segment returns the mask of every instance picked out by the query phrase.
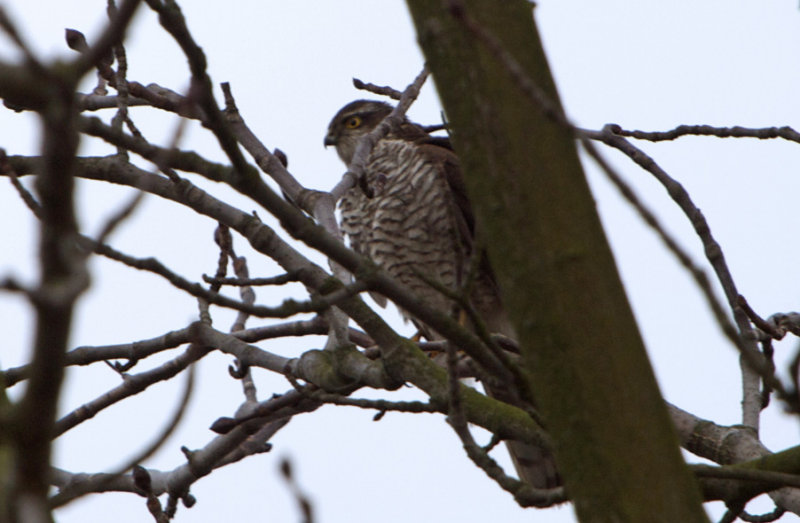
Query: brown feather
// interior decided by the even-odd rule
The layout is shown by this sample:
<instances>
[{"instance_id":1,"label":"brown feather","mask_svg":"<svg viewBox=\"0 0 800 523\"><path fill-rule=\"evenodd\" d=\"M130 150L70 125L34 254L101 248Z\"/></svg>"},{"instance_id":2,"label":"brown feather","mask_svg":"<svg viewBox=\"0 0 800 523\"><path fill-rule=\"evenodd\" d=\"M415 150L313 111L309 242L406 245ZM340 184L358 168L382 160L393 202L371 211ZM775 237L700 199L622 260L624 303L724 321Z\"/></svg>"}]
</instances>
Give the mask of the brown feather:
<instances>
[{"instance_id":1,"label":"brown feather","mask_svg":"<svg viewBox=\"0 0 800 523\"><path fill-rule=\"evenodd\" d=\"M499 291L487 257L477 246L476 235L480 235L465 188L458 159L447 138L431 136L420 125L404 120L398 127L378 142L367 159L365 183L376 189L370 198L358 187L349 190L341 200L342 228L354 250L371 258L389 274L435 308L458 314L456 304L426 282L428 278L456 292L465 287L473 257L479 256L477 276L471 287L470 302L489 330L516 339L516 335L503 306ZM387 103L359 100L344 106L329 124L325 145L335 145L342 160L349 165L360 139L378 125L393 110ZM510 441L508 447L520 478L539 488L550 488L561 484L551 452L533 444ZM514 388L491 379L484 380L484 386L491 397L525 408ZM440 335L420 321L401 311L428 339L442 339Z\"/></svg>"}]
</instances>

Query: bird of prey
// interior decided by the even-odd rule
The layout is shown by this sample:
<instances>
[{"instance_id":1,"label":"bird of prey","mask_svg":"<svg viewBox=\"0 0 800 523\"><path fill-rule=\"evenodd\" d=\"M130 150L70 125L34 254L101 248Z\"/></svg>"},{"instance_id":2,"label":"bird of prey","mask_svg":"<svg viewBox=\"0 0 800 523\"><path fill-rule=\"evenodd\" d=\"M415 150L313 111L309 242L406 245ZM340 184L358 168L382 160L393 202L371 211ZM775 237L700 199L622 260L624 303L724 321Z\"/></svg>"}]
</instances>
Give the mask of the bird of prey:
<instances>
[{"instance_id":1,"label":"bird of prey","mask_svg":"<svg viewBox=\"0 0 800 523\"><path fill-rule=\"evenodd\" d=\"M432 136L421 126L404 119L398 126L377 142L367 158L363 182L350 189L341 199L341 227L355 251L370 258L387 273L436 309L458 315L457 304L438 289L437 285L458 293L468 284L470 304L490 331L517 339L505 312L488 260L474 244L476 226L463 183L458 158L446 138ZM323 144L335 146L340 159L349 167L361 138L375 128L393 109L388 103L358 99L344 106L330 122ZM549 488L561 484L552 456L545 448L519 442L507 442L519 478L538 488ZM422 322L401 310L405 317L412 320L426 338L433 340L443 338ZM505 401L512 397L499 387L485 385L488 393ZM384 307L386 299L378 296L376 301Z\"/></svg>"}]
</instances>

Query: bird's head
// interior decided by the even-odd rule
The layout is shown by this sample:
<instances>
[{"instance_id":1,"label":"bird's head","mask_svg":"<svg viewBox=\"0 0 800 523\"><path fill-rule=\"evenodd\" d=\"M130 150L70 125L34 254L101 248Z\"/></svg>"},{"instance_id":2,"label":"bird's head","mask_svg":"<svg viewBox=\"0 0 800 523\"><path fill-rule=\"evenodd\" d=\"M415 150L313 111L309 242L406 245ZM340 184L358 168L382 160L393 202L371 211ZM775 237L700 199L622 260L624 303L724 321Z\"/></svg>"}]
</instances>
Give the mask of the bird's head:
<instances>
[{"instance_id":1,"label":"bird's head","mask_svg":"<svg viewBox=\"0 0 800 523\"><path fill-rule=\"evenodd\" d=\"M383 102L366 100L358 100L345 105L334 117L330 123L324 141L325 146L334 145L339 156L345 164L350 165L360 138L371 131L393 110L389 104Z\"/></svg>"}]
</instances>

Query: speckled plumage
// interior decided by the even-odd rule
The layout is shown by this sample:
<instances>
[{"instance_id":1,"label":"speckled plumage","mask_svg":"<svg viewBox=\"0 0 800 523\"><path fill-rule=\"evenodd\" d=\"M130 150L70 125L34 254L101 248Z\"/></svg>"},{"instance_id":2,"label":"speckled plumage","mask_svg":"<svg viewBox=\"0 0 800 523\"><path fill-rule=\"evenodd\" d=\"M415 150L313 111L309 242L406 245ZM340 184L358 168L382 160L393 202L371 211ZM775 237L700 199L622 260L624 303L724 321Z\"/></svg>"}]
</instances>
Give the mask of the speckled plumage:
<instances>
[{"instance_id":1,"label":"speckled plumage","mask_svg":"<svg viewBox=\"0 0 800 523\"><path fill-rule=\"evenodd\" d=\"M371 258L389 274L439 310L455 311L452 302L426 282L426 278L456 291L464 285L473 252L474 223L461 178L458 158L450 148L447 139L432 137L419 126L406 120L398 128L376 144L367 159L365 172L366 184L374 193L371 197L366 195L361 184L348 191L341 201L342 228L354 250ZM392 109L385 103L359 100L344 107L331 122L325 144L335 145L342 160L349 165L361 137L375 127ZM495 283L487 263L483 263L473 286L472 302L494 331L512 335L504 314L497 316L496 311L502 311ZM415 322L427 337L433 339L439 337L422 323ZM361 123L355 128L347 127L354 117ZM491 324L493 319L501 320L499 324ZM386 301L378 297L379 304Z\"/></svg>"},{"instance_id":2,"label":"speckled plumage","mask_svg":"<svg viewBox=\"0 0 800 523\"><path fill-rule=\"evenodd\" d=\"M364 183L350 189L341 200L341 227L354 250L370 258L390 275L435 308L457 314L455 304L425 280L432 280L454 291L463 288L475 252L473 247L474 221L462 182L458 159L446 139L432 137L420 126L404 120L399 127L377 143L367 158ZM361 138L373 129L388 115L392 108L383 102L359 100L344 106L330 122L324 145L335 145L341 159L349 166ZM508 320L487 260L481 256L475 281L471 282L470 301L490 331L516 338ZM520 477L540 488L556 486L560 481L551 455L546 450L527 444L508 442L512 457ZM491 395L514 404L515 395L501 387L489 391ZM429 340L441 337L423 323L411 318ZM386 299L377 295L376 300L383 306ZM374 193L369 197L364 190L364 184Z\"/></svg>"},{"instance_id":3,"label":"speckled plumage","mask_svg":"<svg viewBox=\"0 0 800 523\"><path fill-rule=\"evenodd\" d=\"M366 173L367 183L375 192L370 199L359 186L351 189L341 201L342 230L350 239L351 246L358 252L371 258L389 274L441 311L452 308L448 300L419 277L418 272L454 290L458 286L464 271L463 248L454 225L455 205L450 196L446 180L440 174L440 166L429 159L417 145L398 139L385 139L378 142L368 159Z\"/></svg>"}]
</instances>

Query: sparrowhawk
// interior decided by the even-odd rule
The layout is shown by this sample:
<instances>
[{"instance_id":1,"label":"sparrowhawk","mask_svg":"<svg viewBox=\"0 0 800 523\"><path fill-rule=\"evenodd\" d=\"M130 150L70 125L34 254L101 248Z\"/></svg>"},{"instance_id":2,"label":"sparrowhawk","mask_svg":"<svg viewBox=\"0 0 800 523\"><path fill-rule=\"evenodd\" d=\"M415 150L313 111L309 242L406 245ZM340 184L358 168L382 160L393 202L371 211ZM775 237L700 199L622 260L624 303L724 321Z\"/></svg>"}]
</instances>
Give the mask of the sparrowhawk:
<instances>
[{"instance_id":1,"label":"sparrowhawk","mask_svg":"<svg viewBox=\"0 0 800 523\"><path fill-rule=\"evenodd\" d=\"M458 158L446 138L432 136L421 126L404 119L398 126L377 142L367 157L364 179L344 195L341 201L341 227L355 251L370 258L386 272L436 309L458 314L455 302L439 290L437 284L457 293L469 284L470 303L489 330L516 339L504 309L489 263L474 244L476 225L464 187ZM384 102L357 100L345 106L333 117L323 144L335 146L339 157L349 168L361 138L375 128L393 109ZM552 456L546 449L518 442L508 442L510 453L520 478L539 488L548 488L561 484ZM422 322L401 310L406 318L412 320L426 338L433 340L443 338ZM506 402L514 395L485 383L488 393ZM383 307L386 299L377 295L376 300Z\"/></svg>"}]
</instances>

